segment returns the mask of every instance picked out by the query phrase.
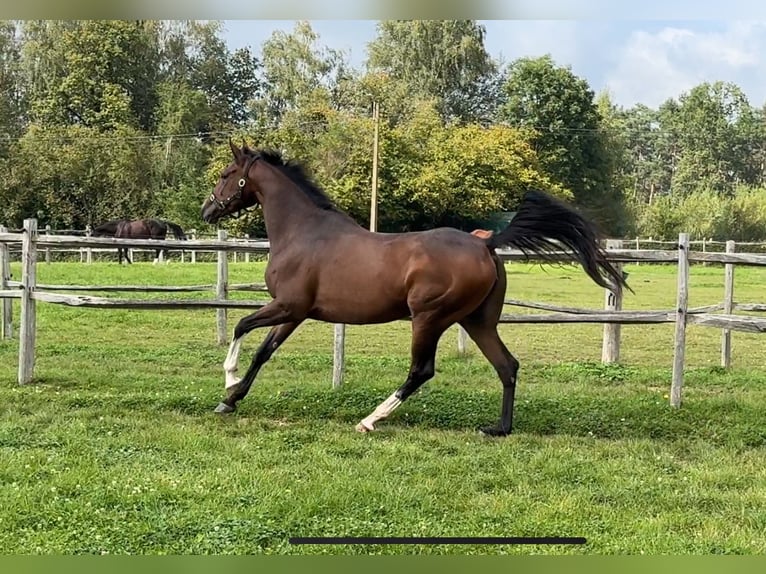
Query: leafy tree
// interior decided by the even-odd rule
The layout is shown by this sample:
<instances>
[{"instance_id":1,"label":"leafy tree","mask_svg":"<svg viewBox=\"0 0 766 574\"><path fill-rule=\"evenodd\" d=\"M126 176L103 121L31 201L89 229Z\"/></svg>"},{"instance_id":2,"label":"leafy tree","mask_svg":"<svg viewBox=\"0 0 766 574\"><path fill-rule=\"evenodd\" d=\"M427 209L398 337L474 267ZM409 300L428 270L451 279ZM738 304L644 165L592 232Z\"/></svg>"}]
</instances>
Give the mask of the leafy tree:
<instances>
[{"instance_id":1,"label":"leafy tree","mask_svg":"<svg viewBox=\"0 0 766 574\"><path fill-rule=\"evenodd\" d=\"M621 209L614 209L620 206L621 199L611 180L610 159L605 149L601 126L601 117L594 101L594 94L585 80L575 76L569 68L556 66L551 57L547 55L539 58L522 58L511 63L508 72L508 79L504 87L508 99L500 112L501 119L509 125L534 129L532 144L538 152L542 166L553 179L572 191L578 204L589 211L607 233L619 231Z\"/></svg>"},{"instance_id":2,"label":"leafy tree","mask_svg":"<svg viewBox=\"0 0 766 574\"><path fill-rule=\"evenodd\" d=\"M342 52L318 46L319 37L307 21L298 21L292 33L277 30L262 45L263 96L252 105L252 112L257 122L263 125L273 126L278 124L284 114L299 107L308 100L320 97L330 102L340 80L348 74Z\"/></svg>"},{"instance_id":3,"label":"leafy tree","mask_svg":"<svg viewBox=\"0 0 766 574\"><path fill-rule=\"evenodd\" d=\"M682 151L673 180L673 192L686 194L699 190L711 189L721 193L732 194L734 186L746 171L748 148L747 142L749 133L754 125L754 115L746 97L739 87L730 83L716 82L699 84L688 93L680 95L677 116L679 141Z\"/></svg>"},{"instance_id":4,"label":"leafy tree","mask_svg":"<svg viewBox=\"0 0 766 574\"><path fill-rule=\"evenodd\" d=\"M151 129L156 101L155 85L158 56L156 26L150 23L135 21L88 20L63 23L55 22L41 24L37 22L29 24L26 32L28 40L25 60L34 86L34 116L37 122L49 125L68 125L75 124L107 130L126 124L142 129Z\"/></svg>"},{"instance_id":5,"label":"leafy tree","mask_svg":"<svg viewBox=\"0 0 766 574\"><path fill-rule=\"evenodd\" d=\"M226 130L236 126L242 126L247 119L250 101L258 96L260 85L258 78L259 63L248 48L243 48L230 52L220 35L220 22L190 22L188 32L190 55L189 85L207 95L210 115L208 130Z\"/></svg>"},{"instance_id":6,"label":"leafy tree","mask_svg":"<svg viewBox=\"0 0 766 574\"><path fill-rule=\"evenodd\" d=\"M766 105L753 110L751 121L742 126L741 134L743 139L743 145L742 154L744 162L740 169L740 181L747 184L762 188L766 182Z\"/></svg>"},{"instance_id":7,"label":"leafy tree","mask_svg":"<svg viewBox=\"0 0 766 574\"><path fill-rule=\"evenodd\" d=\"M437 108L444 119L471 122L481 120L487 121L493 114L499 90L498 68L484 48L485 28L474 20L389 20L378 23L378 36L368 46L369 58L367 64L369 71L384 72L393 78L404 82L414 94L422 98L436 98Z\"/></svg>"},{"instance_id":8,"label":"leafy tree","mask_svg":"<svg viewBox=\"0 0 766 574\"><path fill-rule=\"evenodd\" d=\"M663 160L660 150L661 129L658 112L642 104L638 104L632 108L625 110L621 113L620 131L624 140L625 152L619 168L625 180L625 194L638 204L651 203L655 195L663 191L663 184L669 188L670 170Z\"/></svg>"},{"instance_id":9,"label":"leafy tree","mask_svg":"<svg viewBox=\"0 0 766 574\"><path fill-rule=\"evenodd\" d=\"M16 26L11 22L0 21L0 158L7 157L9 145L22 133L26 118L26 96L20 68L20 46L16 34Z\"/></svg>"},{"instance_id":10,"label":"leafy tree","mask_svg":"<svg viewBox=\"0 0 766 574\"><path fill-rule=\"evenodd\" d=\"M155 214L151 189L151 156L147 143L134 128L121 127L110 137L106 137L96 129L83 126L45 127L33 123L20 140L12 157L15 167L4 191L9 202L8 216L16 226L25 218L36 217L43 224L49 224L54 227L83 229L104 219L116 217L147 216Z\"/></svg>"},{"instance_id":11,"label":"leafy tree","mask_svg":"<svg viewBox=\"0 0 766 574\"><path fill-rule=\"evenodd\" d=\"M161 84L158 89L159 98L157 135L152 146L153 168L153 188L157 190L159 208L166 218L187 225L197 226L199 222L199 191L203 184L204 172L210 157L209 147L196 135L204 130L209 117L209 108L205 94L183 82L177 83L168 81Z\"/></svg>"}]
</instances>

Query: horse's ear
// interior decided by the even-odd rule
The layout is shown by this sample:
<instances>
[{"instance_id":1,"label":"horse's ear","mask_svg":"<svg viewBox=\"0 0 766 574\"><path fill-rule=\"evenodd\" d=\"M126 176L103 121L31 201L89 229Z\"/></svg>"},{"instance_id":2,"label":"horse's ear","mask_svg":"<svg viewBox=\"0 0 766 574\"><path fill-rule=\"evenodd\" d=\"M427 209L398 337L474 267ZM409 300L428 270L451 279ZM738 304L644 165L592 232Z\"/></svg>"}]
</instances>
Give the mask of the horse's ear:
<instances>
[{"instance_id":1,"label":"horse's ear","mask_svg":"<svg viewBox=\"0 0 766 574\"><path fill-rule=\"evenodd\" d=\"M242 156L242 150L236 147L236 145L232 142L231 138L229 138L229 142L231 150L235 159L235 160L239 161Z\"/></svg>"}]
</instances>

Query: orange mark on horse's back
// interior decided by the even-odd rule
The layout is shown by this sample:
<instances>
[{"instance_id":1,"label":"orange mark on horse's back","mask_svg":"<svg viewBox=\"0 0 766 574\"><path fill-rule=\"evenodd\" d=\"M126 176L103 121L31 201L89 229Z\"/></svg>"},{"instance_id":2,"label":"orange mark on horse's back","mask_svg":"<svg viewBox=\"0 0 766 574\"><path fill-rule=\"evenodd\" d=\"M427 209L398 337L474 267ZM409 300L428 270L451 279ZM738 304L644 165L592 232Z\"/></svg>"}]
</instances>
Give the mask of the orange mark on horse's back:
<instances>
[{"instance_id":1,"label":"orange mark on horse's back","mask_svg":"<svg viewBox=\"0 0 766 574\"><path fill-rule=\"evenodd\" d=\"M481 229L477 229L473 231L472 230L471 235L473 235L483 239L487 239L493 235L493 232L488 230Z\"/></svg>"}]
</instances>

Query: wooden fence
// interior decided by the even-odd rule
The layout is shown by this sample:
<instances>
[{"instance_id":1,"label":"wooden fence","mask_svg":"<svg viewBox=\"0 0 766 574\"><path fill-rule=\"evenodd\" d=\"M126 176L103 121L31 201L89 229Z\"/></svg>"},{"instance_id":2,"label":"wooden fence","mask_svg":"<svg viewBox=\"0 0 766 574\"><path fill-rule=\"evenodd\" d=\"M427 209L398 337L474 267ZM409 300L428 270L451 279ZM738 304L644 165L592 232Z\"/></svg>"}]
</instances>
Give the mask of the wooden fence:
<instances>
[{"instance_id":1,"label":"wooden fence","mask_svg":"<svg viewBox=\"0 0 766 574\"><path fill-rule=\"evenodd\" d=\"M91 264L95 260L94 255L108 255L110 259L117 259L116 247L74 247L70 245L61 245L53 244L42 249L45 262L50 263L57 255L64 255L67 259L78 258L81 263ZM43 229L38 229L38 235L43 238L63 236L92 237L92 231L90 226L83 230L66 229L62 230L53 230L49 224ZM201 232L194 229L186 231L187 237L192 240L216 238L218 234ZM246 234L241 238L247 242L254 241L264 249L258 254L268 254L268 239L252 239ZM216 255L214 251L199 248L189 251L188 262L196 263L198 254L203 253ZM129 248L129 254L132 260L135 252L153 254L155 249L148 247ZM10 244L10 251L12 255L20 256L21 244ZM249 262L251 253L249 250L241 254L243 262ZM186 262L186 250L175 249L180 252L180 262ZM231 253L234 262L236 262L239 254L236 250ZM23 229L10 230L11 233L22 233ZM160 252L160 262L164 255ZM9 232L8 228L3 231Z\"/></svg>"},{"instance_id":2,"label":"wooden fence","mask_svg":"<svg viewBox=\"0 0 766 574\"><path fill-rule=\"evenodd\" d=\"M105 247L89 247L49 246L44 249L45 262L49 263L56 254L78 256L81 263L92 263L95 255L102 255L107 254L112 258L116 259L116 249ZM659 249L676 244L671 241L637 237L621 240L617 242L636 250ZM700 252L724 252L727 242L710 239L698 239L689 241L690 249L697 247ZM73 236L91 237L91 228L87 226L84 230L68 229L53 230L49 224L38 230L41 236ZM752 253L766 253L766 242L736 242L740 248L745 247ZM186 236L192 240L205 239L213 239L217 237L216 233L212 233L191 229L186 231ZM188 261L192 263L197 263L197 253L215 253L204 249L190 250ZM268 239L251 239L247 234L241 238L246 241L256 241L266 249L262 253L268 253ZM130 249L132 258L133 251L151 253L153 249L142 247ZM246 251L240 254L243 261L249 262L251 253ZM231 253L232 262L237 262L239 254L236 250ZM186 262L185 250L180 250L180 262ZM20 248L20 244L15 248L11 249L18 252ZM11 231L20 234L21 229Z\"/></svg>"},{"instance_id":3,"label":"wooden fence","mask_svg":"<svg viewBox=\"0 0 766 574\"><path fill-rule=\"evenodd\" d=\"M223 346L228 341L226 310L230 308L258 309L268 301L229 300L228 293L232 291L266 291L264 284L229 285L228 280L228 254L232 252L268 254L268 243L263 241L230 240L225 231L220 231L216 240L146 240L38 234L37 220L28 219L21 233L10 233L0 227L0 297L3 301L2 312L3 337L12 337L11 298L21 299L18 383L29 384L34 375L37 302L97 308L166 309L216 309L216 341ZM766 319L732 314L735 310L766 311L766 304L739 304L734 301L734 265L766 265L766 255L735 252L735 242L727 242L725 252L691 252L688 234L680 234L678 243L673 250L624 249L621 241L610 241L607 245L610 260L619 266L628 262L676 263L678 268L677 306L670 310L626 311L621 309L621 298L605 292L605 309L583 309L507 299L506 305L549 311L545 314L502 313L500 323L603 323L602 361L606 363L618 362L620 349L620 324L675 323L674 355L670 397L670 405L680 407L682 395L686 330L688 323L722 329L721 365L729 368L731 359L731 330L766 333ZM184 250L189 252L212 251L217 253L217 280L215 285L159 286L91 285L87 286L38 284L35 278L39 251L55 247L75 249L113 248L118 246L130 248ZM689 267L691 263L725 264L724 298L722 304L696 308L688 308ZM186 292L215 290L216 298L203 300L162 300L101 297L71 293L76 291L167 292ZM333 386L341 385L344 367L345 329L343 325L335 325ZM12 281L9 272L9 246L21 246L21 281ZM499 249L498 254L506 261L524 261L528 258L519 251ZM464 330L458 329L458 352L465 352L467 340ZM562 251L559 258L563 263L572 259Z\"/></svg>"}]
</instances>

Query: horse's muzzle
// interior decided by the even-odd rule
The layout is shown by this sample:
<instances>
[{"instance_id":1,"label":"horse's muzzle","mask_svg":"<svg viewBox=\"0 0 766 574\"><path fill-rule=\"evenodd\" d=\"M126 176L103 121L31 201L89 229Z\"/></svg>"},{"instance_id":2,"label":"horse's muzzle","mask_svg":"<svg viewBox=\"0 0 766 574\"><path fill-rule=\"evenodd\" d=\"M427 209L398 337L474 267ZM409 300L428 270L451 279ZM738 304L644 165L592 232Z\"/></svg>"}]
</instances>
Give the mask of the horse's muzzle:
<instances>
[{"instance_id":1,"label":"horse's muzzle","mask_svg":"<svg viewBox=\"0 0 766 574\"><path fill-rule=\"evenodd\" d=\"M206 200L203 204L201 211L201 219L207 223L212 224L216 222L220 219L220 210L216 204L208 200Z\"/></svg>"}]
</instances>

